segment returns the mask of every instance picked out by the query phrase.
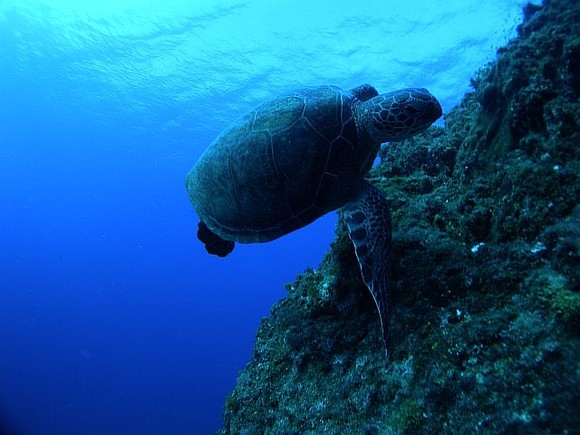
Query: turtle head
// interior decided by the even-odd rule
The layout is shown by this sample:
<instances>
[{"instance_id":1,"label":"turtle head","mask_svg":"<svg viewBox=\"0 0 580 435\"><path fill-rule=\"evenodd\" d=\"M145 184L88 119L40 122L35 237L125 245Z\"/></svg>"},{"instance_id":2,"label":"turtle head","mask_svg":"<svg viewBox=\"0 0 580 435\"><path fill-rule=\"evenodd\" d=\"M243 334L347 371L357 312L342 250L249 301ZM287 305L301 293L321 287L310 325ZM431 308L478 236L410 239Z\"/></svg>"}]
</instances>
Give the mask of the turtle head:
<instances>
[{"instance_id":1,"label":"turtle head","mask_svg":"<svg viewBox=\"0 0 580 435\"><path fill-rule=\"evenodd\" d=\"M391 141L400 141L411 137L425 130L442 115L442 109L437 99L424 88L407 88L396 91L379 95L360 104L357 111L357 117L361 126L366 129L374 142L381 143Z\"/></svg>"}]
</instances>

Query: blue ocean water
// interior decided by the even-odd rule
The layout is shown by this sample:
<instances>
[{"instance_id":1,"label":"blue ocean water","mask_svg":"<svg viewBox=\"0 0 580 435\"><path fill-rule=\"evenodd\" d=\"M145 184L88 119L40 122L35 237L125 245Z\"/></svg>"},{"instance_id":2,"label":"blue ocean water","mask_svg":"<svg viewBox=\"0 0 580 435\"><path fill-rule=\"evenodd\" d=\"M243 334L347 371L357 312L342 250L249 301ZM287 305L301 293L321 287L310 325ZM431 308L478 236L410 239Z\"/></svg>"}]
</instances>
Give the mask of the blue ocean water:
<instances>
[{"instance_id":1,"label":"blue ocean water","mask_svg":"<svg viewBox=\"0 0 580 435\"><path fill-rule=\"evenodd\" d=\"M383 92L409 86L426 86L449 111L469 88L469 79L516 30L523 0L385 1L213 0L147 2L132 0L89 2L69 0L4 0L0 2L0 433L35 434L206 434L220 428L224 399L250 356L259 321L285 292L284 285L307 267L316 267L332 240L336 214L270 244L239 246L225 260L207 255L196 239L197 219L184 190L184 176L210 141L231 121L266 98L299 86L330 83L346 88L369 82Z\"/></svg>"}]
</instances>

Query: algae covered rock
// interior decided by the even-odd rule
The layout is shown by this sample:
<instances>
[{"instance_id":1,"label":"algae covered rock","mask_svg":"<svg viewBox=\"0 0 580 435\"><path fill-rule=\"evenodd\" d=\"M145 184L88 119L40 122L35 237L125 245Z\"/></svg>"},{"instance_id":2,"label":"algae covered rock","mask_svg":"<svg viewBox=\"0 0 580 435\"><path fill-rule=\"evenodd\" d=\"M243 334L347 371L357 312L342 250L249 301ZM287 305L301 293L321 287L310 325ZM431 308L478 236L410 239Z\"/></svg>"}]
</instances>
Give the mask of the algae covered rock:
<instances>
[{"instance_id":1,"label":"algae covered rock","mask_svg":"<svg viewBox=\"0 0 580 435\"><path fill-rule=\"evenodd\" d=\"M354 252L342 224L337 226L337 236L319 269L305 271L288 289L288 295L275 306L258 331L252 360L240 374L235 388L227 400L222 433L337 433L572 433L580 428L580 264L580 105L579 68L580 3L573 1L544 1L544 7L527 6L518 38L498 51L497 60L483 68L472 81L474 88L446 117L446 129L432 128L420 137L387 146L381 152L382 163L370 173L371 181L385 192L393 211L393 275L392 348L388 361L384 358L374 304L364 289Z\"/></svg>"}]
</instances>

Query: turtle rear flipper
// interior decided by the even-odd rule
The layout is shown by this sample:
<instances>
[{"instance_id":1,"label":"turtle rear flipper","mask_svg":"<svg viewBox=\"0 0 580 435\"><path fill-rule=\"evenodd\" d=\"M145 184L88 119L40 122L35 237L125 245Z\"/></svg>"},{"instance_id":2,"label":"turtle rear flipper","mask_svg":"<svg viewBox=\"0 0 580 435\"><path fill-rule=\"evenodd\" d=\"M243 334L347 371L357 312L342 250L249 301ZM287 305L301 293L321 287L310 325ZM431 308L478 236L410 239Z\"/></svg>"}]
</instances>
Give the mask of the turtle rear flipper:
<instances>
[{"instance_id":1,"label":"turtle rear flipper","mask_svg":"<svg viewBox=\"0 0 580 435\"><path fill-rule=\"evenodd\" d=\"M198 238L204 245L208 253L219 256L220 257L224 257L231 253L234 248L234 242L225 240L216 234L211 231L204 222L200 221L198 226L198 230L197 234Z\"/></svg>"},{"instance_id":2,"label":"turtle rear flipper","mask_svg":"<svg viewBox=\"0 0 580 435\"><path fill-rule=\"evenodd\" d=\"M362 277L372 296L378 310L382 330L382 334L386 351L389 340L390 278L391 223L388 201L378 189L362 179L355 199L342 208L342 212L349 231L349 236L354 245L357 258L359 262Z\"/></svg>"}]
</instances>

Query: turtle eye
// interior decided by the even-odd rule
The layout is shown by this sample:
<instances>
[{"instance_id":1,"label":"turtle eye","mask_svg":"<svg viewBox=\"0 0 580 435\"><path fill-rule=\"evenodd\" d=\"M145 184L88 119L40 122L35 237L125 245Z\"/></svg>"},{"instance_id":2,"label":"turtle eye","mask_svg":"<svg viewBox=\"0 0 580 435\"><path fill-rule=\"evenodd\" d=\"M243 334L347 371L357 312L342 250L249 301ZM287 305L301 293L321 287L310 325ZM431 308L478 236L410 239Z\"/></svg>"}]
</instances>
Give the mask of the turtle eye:
<instances>
[{"instance_id":1,"label":"turtle eye","mask_svg":"<svg viewBox=\"0 0 580 435\"><path fill-rule=\"evenodd\" d=\"M407 108L406 106L406 110L408 114L414 116L418 114L418 110L414 107L410 105Z\"/></svg>"}]
</instances>

